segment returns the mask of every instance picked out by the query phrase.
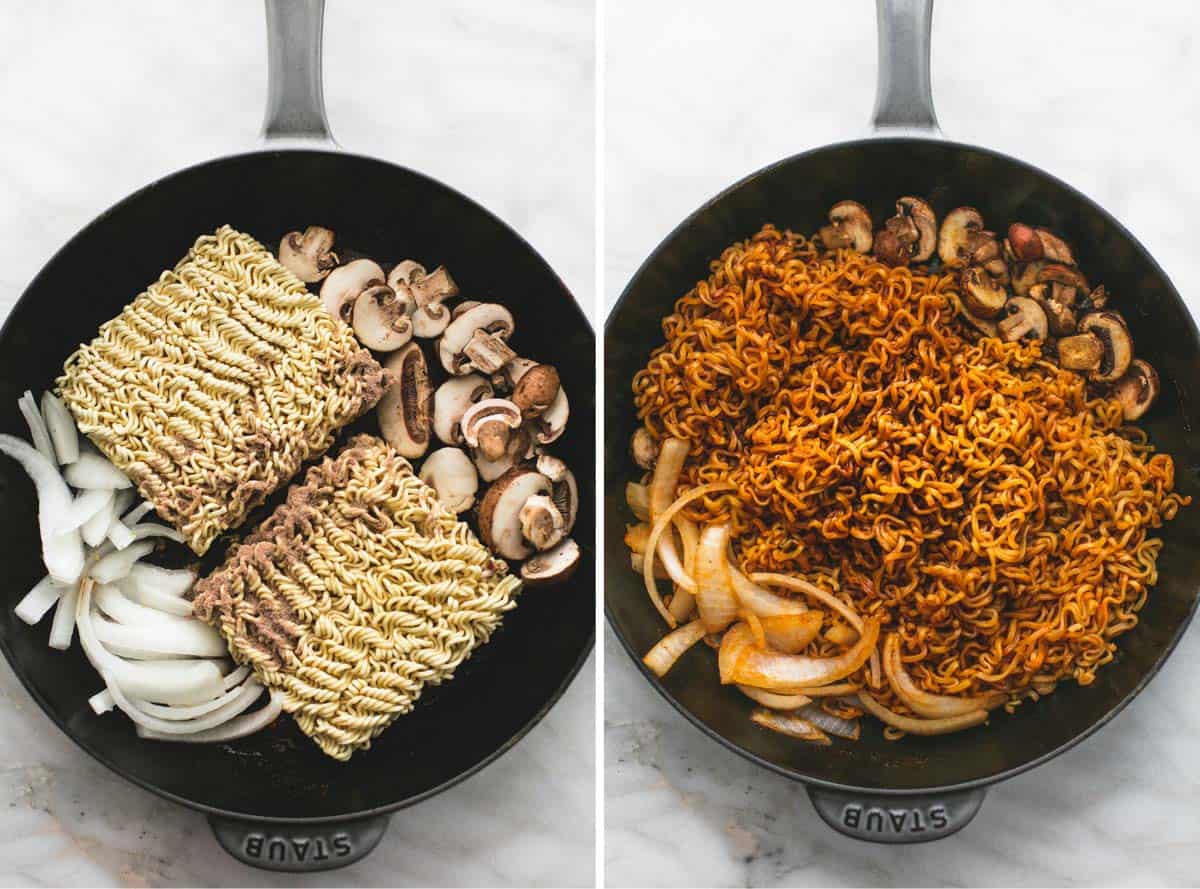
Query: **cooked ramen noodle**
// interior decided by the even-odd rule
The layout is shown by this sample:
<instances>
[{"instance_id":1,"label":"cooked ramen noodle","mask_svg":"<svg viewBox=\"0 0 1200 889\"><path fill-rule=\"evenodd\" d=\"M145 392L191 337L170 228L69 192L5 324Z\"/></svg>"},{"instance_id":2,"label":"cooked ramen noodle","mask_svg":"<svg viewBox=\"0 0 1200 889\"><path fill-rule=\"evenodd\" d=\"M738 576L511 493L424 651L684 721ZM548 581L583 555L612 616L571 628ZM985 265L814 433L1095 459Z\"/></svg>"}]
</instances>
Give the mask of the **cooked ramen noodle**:
<instances>
[{"instance_id":1,"label":"cooked ramen noodle","mask_svg":"<svg viewBox=\"0 0 1200 889\"><path fill-rule=\"evenodd\" d=\"M921 695L976 697L977 710L1005 703L1011 708L1069 678L1087 686L1116 653L1115 639L1134 626L1155 580L1161 540L1150 535L1188 501L1174 491L1174 464L1123 418L1118 401L1044 355L1042 343L981 336L958 317L958 275L890 265L848 249L827 250L810 239L770 227L728 248L662 323L665 340L633 382L638 415L655 440L680 439L689 447L676 494L710 484L710 491L684 506L679 516L705 527L730 525L733 564L748 576L765 571L815 583L865 623L880 622L878 650L844 679L850 700L824 698L827 712L848 716L880 710L901 730L921 730L909 701ZM826 609L825 627L802 652L822 659L842 654L860 637L836 611L808 598L809 605ZM881 654L885 670L917 686L900 697L879 670ZM746 637L766 638L751 614Z\"/></svg>"},{"instance_id":2,"label":"cooked ramen noodle","mask_svg":"<svg viewBox=\"0 0 1200 889\"><path fill-rule=\"evenodd\" d=\"M364 748L398 716L410 712L426 685L443 683L500 624L503 614L514 607L520 582L414 474L408 462L381 439L363 434L352 439L336 458L329 457L308 471L303 485L292 486L286 502L230 552L223 566L195 586L194 612L219 628L237 661L247 664L323 751L341 761Z\"/></svg>"},{"instance_id":3,"label":"cooked ramen noodle","mask_svg":"<svg viewBox=\"0 0 1200 889\"><path fill-rule=\"evenodd\" d=\"M297 473L303 462L327 451L337 430L376 404L387 385L385 372L347 327L329 316L316 296L252 237L225 226L212 235L200 237L183 260L157 280L68 359L57 384L80 429L131 480L160 516L176 525L196 554L203 554L219 534L240 524L246 514Z\"/></svg>"}]
</instances>

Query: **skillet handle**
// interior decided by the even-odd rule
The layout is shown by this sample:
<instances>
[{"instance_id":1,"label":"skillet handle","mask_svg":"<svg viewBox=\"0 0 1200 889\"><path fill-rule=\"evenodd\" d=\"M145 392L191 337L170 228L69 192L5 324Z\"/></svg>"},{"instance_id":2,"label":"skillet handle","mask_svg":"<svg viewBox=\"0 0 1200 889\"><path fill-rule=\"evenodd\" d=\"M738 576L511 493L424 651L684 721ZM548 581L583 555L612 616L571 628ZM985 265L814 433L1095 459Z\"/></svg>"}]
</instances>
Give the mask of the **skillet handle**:
<instances>
[{"instance_id":1,"label":"skillet handle","mask_svg":"<svg viewBox=\"0 0 1200 889\"><path fill-rule=\"evenodd\" d=\"M833 829L855 839L886 844L913 844L944 838L962 829L975 817L986 795L984 788L941 794L920 794L909 796L875 796L851 794L808 786L809 796L819 816Z\"/></svg>"},{"instance_id":2,"label":"skillet handle","mask_svg":"<svg viewBox=\"0 0 1200 889\"><path fill-rule=\"evenodd\" d=\"M268 49L268 85L267 104L261 135L265 143L287 141L335 147L326 116L323 92L322 61L322 44L324 0L265 0Z\"/></svg>"},{"instance_id":3,"label":"skillet handle","mask_svg":"<svg viewBox=\"0 0 1200 889\"><path fill-rule=\"evenodd\" d=\"M363 858L377 846L386 831L389 815L372 816L361 820L321 824L297 824L253 822L209 815L210 826L223 849L242 863L265 870L296 873L326 871L347 866Z\"/></svg>"},{"instance_id":4,"label":"skillet handle","mask_svg":"<svg viewBox=\"0 0 1200 889\"><path fill-rule=\"evenodd\" d=\"M876 0L878 36L878 70L876 103L872 118L872 128L877 133L886 134L898 131L908 135L938 136L940 132L932 100L930 65L931 30L933 0Z\"/></svg>"}]
</instances>

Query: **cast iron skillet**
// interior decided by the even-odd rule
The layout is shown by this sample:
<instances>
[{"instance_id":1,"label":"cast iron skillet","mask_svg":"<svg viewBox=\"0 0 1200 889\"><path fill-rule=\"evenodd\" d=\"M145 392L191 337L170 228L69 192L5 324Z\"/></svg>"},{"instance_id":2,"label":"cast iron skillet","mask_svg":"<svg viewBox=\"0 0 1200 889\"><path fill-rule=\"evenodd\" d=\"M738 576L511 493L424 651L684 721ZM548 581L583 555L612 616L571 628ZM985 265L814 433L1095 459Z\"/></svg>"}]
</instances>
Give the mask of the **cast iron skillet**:
<instances>
[{"instance_id":1,"label":"cast iron skillet","mask_svg":"<svg viewBox=\"0 0 1200 889\"><path fill-rule=\"evenodd\" d=\"M423 175L384 162L331 150L320 87L321 0L267 0L271 95L264 133L326 146L321 150L270 150L220 159L176 173L135 193L99 217L61 249L27 289L0 333L0 431L28 435L14 405L22 389L48 389L71 351L185 253L197 236L228 222L273 246L286 231L318 222L334 229L340 243L384 260L411 257L450 267L465 294L496 299L511 308L518 323L512 342L517 351L556 365L576 408L556 451L585 478L594 462L594 414L588 407L594 387L593 334L567 288L540 256L503 222L465 196ZM3 567L0 645L19 678L51 718L86 751L129 780L178 803L207 812L221 845L245 863L281 870L317 870L349 864L369 852L384 833L389 812L432 796L485 766L518 741L562 695L592 646L594 634L594 506L590 487L584 484L575 537L584 549L583 563L566 587L527 592L492 640L463 665L453 682L427 691L418 707L345 765L324 756L286 717L271 731L230 745L182 745L139 741L126 718L94 715L85 701L100 685L76 645L67 654L47 648L48 620L33 629L14 619L11 608L41 576L34 489L14 462L0 459L0 563ZM372 417L352 428L375 429Z\"/></svg>"},{"instance_id":2,"label":"cast iron skillet","mask_svg":"<svg viewBox=\"0 0 1200 889\"><path fill-rule=\"evenodd\" d=\"M879 0L880 74L875 121L877 130L908 131L905 135L838 144L798 155L753 174L709 201L672 232L638 270L606 323L606 437L615 444L604 453L606 609L614 631L653 686L702 731L752 761L805 784L820 816L835 829L859 839L899 843L936 839L962 829L978 810L988 785L1043 763L1083 739L1114 717L1158 671L1191 619L1200 583L1200 508L1187 508L1165 529L1159 579L1136 629L1121 637L1119 659L1101 670L1090 688L1065 682L1050 698L1020 708L1015 717L997 713L986 727L938 738L884 742L878 724L865 719L862 740L819 749L761 729L750 722L751 703L733 689L717 686L715 651L696 645L662 681L641 666L640 659L662 635L663 626L630 564L622 539L628 514L622 488L637 472L623 447L637 424L630 387L633 375L662 340L660 321L727 245L753 234L766 222L808 233L820 226L831 204L847 197L865 203L877 221L894 214L894 199L903 194L927 195L939 215L961 204L972 204L995 226L1015 221L1043 224L1067 236L1091 280L1105 283L1131 327L1137 351L1158 369L1164 385L1158 404L1143 422L1156 445L1174 456L1179 491L1195 496L1200 490L1200 441L1194 429L1200 419L1200 342L1193 320L1165 274L1129 232L1099 206L1064 183L1027 164L983 148L938 141L929 83L929 42L932 0Z\"/></svg>"}]
</instances>

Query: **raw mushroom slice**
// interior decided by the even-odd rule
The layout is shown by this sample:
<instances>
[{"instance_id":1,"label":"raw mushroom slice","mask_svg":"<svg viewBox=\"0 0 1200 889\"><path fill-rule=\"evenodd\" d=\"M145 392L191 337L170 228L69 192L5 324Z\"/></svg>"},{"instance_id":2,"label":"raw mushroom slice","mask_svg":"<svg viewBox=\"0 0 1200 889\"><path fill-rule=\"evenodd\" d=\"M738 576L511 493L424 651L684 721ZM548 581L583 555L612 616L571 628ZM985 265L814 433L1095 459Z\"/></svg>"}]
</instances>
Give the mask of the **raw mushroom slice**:
<instances>
[{"instance_id":1,"label":"raw mushroom slice","mask_svg":"<svg viewBox=\"0 0 1200 889\"><path fill-rule=\"evenodd\" d=\"M445 447L434 451L428 455L421 466L419 477L436 491L438 500L451 511L457 514L465 511L473 505L478 488L478 475L475 467L465 452L456 447Z\"/></svg>"},{"instance_id":2,"label":"raw mushroom slice","mask_svg":"<svg viewBox=\"0 0 1200 889\"><path fill-rule=\"evenodd\" d=\"M409 304L386 284L373 285L360 293L353 304L352 323L355 334L363 345L374 350L384 352L395 351L411 341L413 334L413 322L408 313Z\"/></svg>"},{"instance_id":3,"label":"raw mushroom slice","mask_svg":"<svg viewBox=\"0 0 1200 889\"><path fill-rule=\"evenodd\" d=\"M974 207L959 207L946 215L941 224L938 240L938 253L944 265L949 268L962 267L966 261L968 245L973 236L983 230L983 218Z\"/></svg>"},{"instance_id":4,"label":"raw mushroom slice","mask_svg":"<svg viewBox=\"0 0 1200 889\"><path fill-rule=\"evenodd\" d=\"M520 409L522 417L527 420L543 415L555 402L561 387L557 369L550 365L540 364L529 369L521 375L512 391L511 400Z\"/></svg>"},{"instance_id":5,"label":"raw mushroom slice","mask_svg":"<svg viewBox=\"0 0 1200 889\"><path fill-rule=\"evenodd\" d=\"M438 387L434 395L433 408L433 430L439 440L449 445L458 445L463 443L460 423L464 413L474 404L493 395L494 390L491 383L479 374L470 374L466 376L451 378Z\"/></svg>"},{"instance_id":6,"label":"raw mushroom slice","mask_svg":"<svg viewBox=\"0 0 1200 889\"><path fill-rule=\"evenodd\" d=\"M498 461L506 453L512 431L522 425L521 411L513 402L505 399L489 398L474 404L465 411L460 422L460 427L464 442L470 447L477 450L486 460Z\"/></svg>"},{"instance_id":7,"label":"raw mushroom slice","mask_svg":"<svg viewBox=\"0 0 1200 889\"><path fill-rule=\"evenodd\" d=\"M480 504L478 521L481 540L490 549L505 559L524 560L534 551L524 538L520 515L522 508L531 497L551 494L550 481L536 471L515 467L502 475L489 487Z\"/></svg>"},{"instance_id":8,"label":"raw mushroom slice","mask_svg":"<svg viewBox=\"0 0 1200 889\"><path fill-rule=\"evenodd\" d=\"M348 263L333 270L325 279L320 292L320 297L325 308L332 316L339 319L347 324L351 324L355 301L361 293L369 287L384 284L385 278L381 267L371 259L361 258Z\"/></svg>"},{"instance_id":9,"label":"raw mushroom slice","mask_svg":"<svg viewBox=\"0 0 1200 889\"><path fill-rule=\"evenodd\" d=\"M1124 419L1130 423L1141 418L1154 402L1160 390L1159 375L1149 363L1141 359L1134 359L1131 363L1129 370L1114 384L1113 395L1122 405Z\"/></svg>"},{"instance_id":10,"label":"raw mushroom slice","mask_svg":"<svg viewBox=\"0 0 1200 889\"><path fill-rule=\"evenodd\" d=\"M564 519L564 534L570 534L573 529L577 516L579 501L577 482L574 475L562 460L549 454L541 454L536 461L536 469L550 480L552 487L551 497Z\"/></svg>"},{"instance_id":11,"label":"raw mushroom slice","mask_svg":"<svg viewBox=\"0 0 1200 889\"><path fill-rule=\"evenodd\" d=\"M284 236L280 243L278 253L279 262L291 271L305 283L313 283L324 279L338 265L338 257L332 251L334 240L334 233L329 229L317 226L308 226L303 233L296 231L290 232Z\"/></svg>"},{"instance_id":12,"label":"raw mushroom slice","mask_svg":"<svg viewBox=\"0 0 1200 889\"><path fill-rule=\"evenodd\" d=\"M822 227L818 234L827 249L850 248L865 255L871 251L874 237L872 221L869 213L863 205L854 201L847 200L834 204L829 213L830 225Z\"/></svg>"},{"instance_id":13,"label":"raw mushroom slice","mask_svg":"<svg viewBox=\"0 0 1200 889\"><path fill-rule=\"evenodd\" d=\"M439 343L439 355L444 368L451 374L457 376L477 370L485 374L494 374L517 355L505 342L515 329L512 315L506 307L493 303L482 303L454 319L446 329Z\"/></svg>"},{"instance_id":14,"label":"raw mushroom slice","mask_svg":"<svg viewBox=\"0 0 1200 889\"><path fill-rule=\"evenodd\" d=\"M383 366L394 374L395 380L378 404L377 413L383 437L403 456L411 459L422 456L429 447L433 392L424 356L419 345L413 342L391 355Z\"/></svg>"},{"instance_id":15,"label":"raw mushroom slice","mask_svg":"<svg viewBox=\"0 0 1200 889\"><path fill-rule=\"evenodd\" d=\"M534 445L533 436L528 425L522 425L511 434L505 453L496 460L490 460L477 450L472 453L473 460L482 480L486 482L492 482L522 461L532 457L534 453Z\"/></svg>"},{"instance_id":16,"label":"raw mushroom slice","mask_svg":"<svg viewBox=\"0 0 1200 889\"><path fill-rule=\"evenodd\" d=\"M520 575L527 585L533 587L560 583L570 578L580 562L581 552L577 542L567 537L553 548L532 556L521 566Z\"/></svg>"},{"instance_id":17,"label":"raw mushroom slice","mask_svg":"<svg viewBox=\"0 0 1200 889\"><path fill-rule=\"evenodd\" d=\"M457 295L460 289L443 266L428 274L423 266L409 259L397 264L388 278L388 283L395 291L411 296L413 306L412 319L414 334L420 338L432 338L443 334L451 320L451 312L442 302Z\"/></svg>"},{"instance_id":18,"label":"raw mushroom slice","mask_svg":"<svg viewBox=\"0 0 1200 889\"><path fill-rule=\"evenodd\" d=\"M551 497L539 494L529 497L521 507L518 515L523 538L537 550L542 551L552 548L565 537L566 533L563 515Z\"/></svg>"}]
</instances>

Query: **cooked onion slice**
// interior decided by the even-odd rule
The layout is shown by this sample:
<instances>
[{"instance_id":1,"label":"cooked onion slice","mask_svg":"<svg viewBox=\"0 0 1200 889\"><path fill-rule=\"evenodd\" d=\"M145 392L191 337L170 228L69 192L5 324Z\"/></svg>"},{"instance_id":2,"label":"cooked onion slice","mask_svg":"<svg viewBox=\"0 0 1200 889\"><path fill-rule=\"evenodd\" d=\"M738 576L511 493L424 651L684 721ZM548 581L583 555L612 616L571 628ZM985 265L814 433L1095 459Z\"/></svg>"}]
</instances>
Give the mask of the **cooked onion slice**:
<instances>
[{"instance_id":1,"label":"cooked onion slice","mask_svg":"<svg viewBox=\"0 0 1200 889\"><path fill-rule=\"evenodd\" d=\"M805 695L780 695L750 686L738 684L737 689L756 702L768 708L778 710L796 710L810 703L812 699Z\"/></svg>"},{"instance_id":2,"label":"cooked onion slice","mask_svg":"<svg viewBox=\"0 0 1200 889\"><path fill-rule=\"evenodd\" d=\"M47 391L42 394L41 405L42 415L59 464L70 464L77 460L80 453L78 432L73 417L62 401L51 392Z\"/></svg>"},{"instance_id":3,"label":"cooked onion slice","mask_svg":"<svg viewBox=\"0 0 1200 889\"><path fill-rule=\"evenodd\" d=\"M741 606L762 618L790 614L797 614L809 610L803 602L775 594L754 583L730 561L730 575L735 594Z\"/></svg>"},{"instance_id":4,"label":"cooked onion slice","mask_svg":"<svg viewBox=\"0 0 1200 889\"><path fill-rule=\"evenodd\" d=\"M648 522L650 518L650 508L649 489L645 485L629 482L626 486L625 492L627 504L637 519L642 522Z\"/></svg>"},{"instance_id":5,"label":"cooked onion slice","mask_svg":"<svg viewBox=\"0 0 1200 889\"><path fill-rule=\"evenodd\" d=\"M858 740L860 736L860 723L858 719L845 719L826 712L816 703L802 708L798 715L806 719L826 733L849 740Z\"/></svg>"},{"instance_id":6,"label":"cooked onion slice","mask_svg":"<svg viewBox=\"0 0 1200 889\"><path fill-rule=\"evenodd\" d=\"M731 527L727 524L706 526L701 533L696 555L695 576L696 585L695 596L700 618L708 632L715 633L725 629L734 619L737 613L738 605L731 583L727 556Z\"/></svg>"},{"instance_id":7,"label":"cooked onion slice","mask_svg":"<svg viewBox=\"0 0 1200 889\"><path fill-rule=\"evenodd\" d=\"M987 710L976 710L955 716L935 719L914 718L898 714L883 706L868 692L860 690L859 699L864 709L881 721L888 725L910 734L931 736L955 732L982 724L988 717Z\"/></svg>"},{"instance_id":8,"label":"cooked onion slice","mask_svg":"<svg viewBox=\"0 0 1200 889\"><path fill-rule=\"evenodd\" d=\"M677 514L673 522L683 547L683 562L686 575L695 578L695 561L699 543L700 532L696 523ZM673 616L680 622L687 620L696 608L695 598L692 593L676 584L673 597L668 607Z\"/></svg>"},{"instance_id":9,"label":"cooked onion slice","mask_svg":"<svg viewBox=\"0 0 1200 889\"><path fill-rule=\"evenodd\" d=\"M856 695L860 687L853 682L844 682L820 686L811 687L803 689L803 694L811 698L851 696Z\"/></svg>"},{"instance_id":10,"label":"cooked onion slice","mask_svg":"<svg viewBox=\"0 0 1200 889\"><path fill-rule=\"evenodd\" d=\"M958 716L980 710L990 710L1002 704L1007 698L1003 691L974 697L959 697L930 693L920 688L906 671L902 662L899 636L893 633L888 635L883 648L883 670L894 693L908 708L922 717L933 718L944 718Z\"/></svg>"},{"instance_id":11,"label":"cooked onion slice","mask_svg":"<svg viewBox=\"0 0 1200 889\"><path fill-rule=\"evenodd\" d=\"M649 515L651 523L656 523L671 506L689 447L688 442L678 439L670 438L663 442L655 467L649 491ZM685 573L672 534L657 538L657 554L674 582L690 592L695 591L691 579Z\"/></svg>"},{"instance_id":12,"label":"cooked onion slice","mask_svg":"<svg viewBox=\"0 0 1200 889\"><path fill-rule=\"evenodd\" d=\"M56 581L47 574L26 594L14 609L14 615L29 625L36 625L55 604L69 587Z\"/></svg>"},{"instance_id":13,"label":"cooked onion slice","mask_svg":"<svg viewBox=\"0 0 1200 889\"><path fill-rule=\"evenodd\" d=\"M879 618L869 618L864 624L864 630L857 644L844 653L828 658L823 658L776 653L750 647L732 670L732 681L782 693L807 693L806 688L827 684L851 675L864 664L877 643L880 626Z\"/></svg>"},{"instance_id":14,"label":"cooked onion slice","mask_svg":"<svg viewBox=\"0 0 1200 889\"><path fill-rule=\"evenodd\" d=\"M788 654L797 654L809 645L819 633L824 617L822 611L810 610L797 614L789 614L758 618L761 625L769 647Z\"/></svg>"},{"instance_id":15,"label":"cooked onion slice","mask_svg":"<svg viewBox=\"0 0 1200 889\"><path fill-rule=\"evenodd\" d=\"M824 635L825 639L835 644L842 646L852 645L857 639L859 635L856 630L844 624L839 623L829 628Z\"/></svg>"},{"instance_id":16,"label":"cooked onion slice","mask_svg":"<svg viewBox=\"0 0 1200 889\"><path fill-rule=\"evenodd\" d=\"M733 489L732 483L719 481L691 489L674 501L656 518L647 543L647 552L655 552L658 540L665 530L671 527L672 518L690 502L715 491ZM643 559L643 577L649 597L666 622L673 628L677 625L677 621L664 605L653 578L653 559ZM690 578L684 576L681 580L672 576L688 592L695 592L695 582ZM682 565L679 572L682 576Z\"/></svg>"},{"instance_id":17,"label":"cooked onion slice","mask_svg":"<svg viewBox=\"0 0 1200 889\"><path fill-rule=\"evenodd\" d=\"M730 684L734 682L734 673L741 660L754 648L754 637L751 629L744 621L735 624L727 630L721 640L718 655L718 665L721 684Z\"/></svg>"},{"instance_id":18,"label":"cooked onion slice","mask_svg":"<svg viewBox=\"0 0 1200 889\"><path fill-rule=\"evenodd\" d=\"M831 593L802 578L776 573L760 572L751 575L750 579L754 582L777 586L806 595L826 605L839 613L861 634L864 626L863 620L846 604Z\"/></svg>"},{"instance_id":19,"label":"cooked onion slice","mask_svg":"<svg viewBox=\"0 0 1200 889\"><path fill-rule=\"evenodd\" d=\"M662 638L643 659L643 663L659 677L666 675L680 657L706 634L702 621L695 620L672 631Z\"/></svg>"},{"instance_id":20,"label":"cooked onion slice","mask_svg":"<svg viewBox=\"0 0 1200 889\"><path fill-rule=\"evenodd\" d=\"M84 565L83 541L78 531L58 533L72 502L71 492L53 462L27 443L12 436L0 434L0 451L15 459L30 477L36 489L39 509L38 515L44 562L50 576L60 583L72 584L78 581Z\"/></svg>"},{"instance_id":21,"label":"cooked onion slice","mask_svg":"<svg viewBox=\"0 0 1200 889\"><path fill-rule=\"evenodd\" d=\"M792 712L779 711L763 708L756 708L751 715L752 721L763 727L790 737L824 746L832 745L832 741L823 731L811 722Z\"/></svg>"}]
</instances>

